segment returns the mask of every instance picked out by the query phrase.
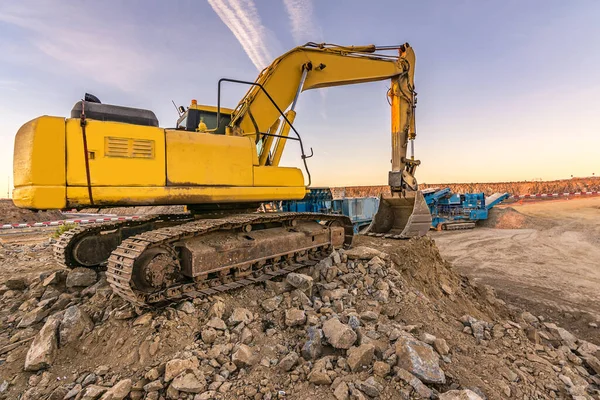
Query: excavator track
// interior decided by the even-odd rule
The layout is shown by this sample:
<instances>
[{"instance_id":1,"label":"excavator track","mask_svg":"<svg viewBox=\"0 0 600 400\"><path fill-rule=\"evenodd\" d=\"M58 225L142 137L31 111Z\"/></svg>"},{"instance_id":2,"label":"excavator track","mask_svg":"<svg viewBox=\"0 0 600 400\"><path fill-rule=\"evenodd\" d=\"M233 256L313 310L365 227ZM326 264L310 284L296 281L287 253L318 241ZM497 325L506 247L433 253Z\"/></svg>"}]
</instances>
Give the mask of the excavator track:
<instances>
[{"instance_id":1,"label":"excavator track","mask_svg":"<svg viewBox=\"0 0 600 400\"><path fill-rule=\"evenodd\" d=\"M298 249L292 252L268 255L265 259L252 265L249 273L240 274L243 268L236 264L215 274L193 278L185 277L186 281L172 284L165 288L158 289L148 293L135 288L136 272L134 268L137 261L143 258L145 254L157 254L166 255L160 268L167 269L170 256L174 261L177 256L172 248L174 244L219 231L232 232L243 232L245 227L278 224L291 224L301 221L317 221L321 224L338 224L344 228L344 246L350 246L353 236L353 228L350 220L347 216L312 213L258 213L238 215L215 219L205 219L143 233L124 240L109 257L106 274L113 291L132 304L139 306L153 306L179 300L186 297L194 298L203 297L269 280L308 265L314 265L319 260L329 255L332 250L330 245L306 249Z\"/></svg>"},{"instance_id":2,"label":"excavator track","mask_svg":"<svg viewBox=\"0 0 600 400\"><path fill-rule=\"evenodd\" d=\"M451 231L454 230L463 230L474 229L476 226L475 222L462 222L460 223L452 223L444 224L442 227L443 230Z\"/></svg>"},{"instance_id":3,"label":"excavator track","mask_svg":"<svg viewBox=\"0 0 600 400\"><path fill-rule=\"evenodd\" d=\"M53 247L53 252L55 260L59 263L69 268L74 268L83 266L88 267L92 267L89 265L84 265L76 260L74 256L74 248L82 239L97 236L107 232L125 228L135 229L145 225L163 221L174 223L179 222L183 223L193 219L192 215L184 214L166 214L164 215L153 215L141 217L134 220L130 220L107 222L84 226L80 225L63 233L57 240Z\"/></svg>"}]
</instances>

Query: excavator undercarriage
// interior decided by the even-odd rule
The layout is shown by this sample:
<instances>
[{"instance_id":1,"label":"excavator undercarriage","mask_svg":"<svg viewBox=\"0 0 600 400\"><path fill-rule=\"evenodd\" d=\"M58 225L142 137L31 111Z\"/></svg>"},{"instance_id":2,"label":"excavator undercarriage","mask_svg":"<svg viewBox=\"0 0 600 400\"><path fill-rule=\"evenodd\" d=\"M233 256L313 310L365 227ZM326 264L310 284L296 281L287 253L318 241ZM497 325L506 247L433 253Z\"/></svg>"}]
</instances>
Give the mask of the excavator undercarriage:
<instances>
[{"instance_id":1,"label":"excavator undercarriage","mask_svg":"<svg viewBox=\"0 0 600 400\"><path fill-rule=\"evenodd\" d=\"M145 232L167 226L171 226L188 222L193 220L193 216L186 214L169 214L165 215L152 215L133 220L110 222L89 226L79 226L69 230L62 234L54 245L54 257L60 264L70 268L81 267L97 267L106 263L112 251L127 238Z\"/></svg>"},{"instance_id":2,"label":"excavator undercarriage","mask_svg":"<svg viewBox=\"0 0 600 400\"><path fill-rule=\"evenodd\" d=\"M226 217L186 221L184 216L157 216L145 218L137 223L103 224L82 229L78 228L63 234L55 246L55 254L58 260L71 268L79 266L106 268L107 279L114 291L133 304L140 306L148 306L181 299L185 297L201 297L267 280L305 266L313 264L329 255L334 248L347 247L351 245L353 234L352 224L347 217L338 215L299 213L256 213L232 215ZM119 241L119 245L109 253L108 261L102 258L109 246ZM104 236L110 236L110 240L102 241ZM94 254L93 247L101 247ZM102 242L102 247L93 245Z\"/></svg>"}]
</instances>

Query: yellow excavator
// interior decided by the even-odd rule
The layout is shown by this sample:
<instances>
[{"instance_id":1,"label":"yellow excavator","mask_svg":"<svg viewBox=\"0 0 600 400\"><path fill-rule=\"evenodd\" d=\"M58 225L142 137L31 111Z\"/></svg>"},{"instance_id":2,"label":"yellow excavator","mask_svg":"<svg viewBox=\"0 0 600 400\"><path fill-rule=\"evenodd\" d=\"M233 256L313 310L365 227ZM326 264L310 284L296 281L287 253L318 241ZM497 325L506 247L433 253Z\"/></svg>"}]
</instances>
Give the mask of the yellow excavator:
<instances>
[{"instance_id":1,"label":"yellow excavator","mask_svg":"<svg viewBox=\"0 0 600 400\"><path fill-rule=\"evenodd\" d=\"M114 291L133 304L144 306L190 297L204 296L266 280L314 263L330 254L332 249L350 245L354 236L350 220L342 215L299 213L257 212L263 203L303 199L312 181L305 160L310 157L294 124L295 109L300 93L305 90L385 80L392 81L388 94L391 106L392 165L389 175L390 193L381 197L379 209L368 231L372 235L400 238L424 235L430 227L431 217L414 176L419 161L414 159L412 148L415 132L414 51L408 44L393 46L344 46L308 43L284 54L262 71L254 82L226 79L218 81L217 107L199 105L194 99L187 109L180 107L176 128L160 128L154 112L146 110L103 104L94 95L88 95L74 106L70 118L42 116L28 122L18 130L15 141L13 202L19 207L31 209L58 209L109 206L186 205L191 213L148 216L136 220L77 227L66 232L58 240L54 249L56 258L67 267L106 267L107 278ZM221 90L226 85L246 85L250 88L234 110L221 107ZM307 179L299 169L279 166L287 142L299 145Z\"/></svg>"}]
</instances>

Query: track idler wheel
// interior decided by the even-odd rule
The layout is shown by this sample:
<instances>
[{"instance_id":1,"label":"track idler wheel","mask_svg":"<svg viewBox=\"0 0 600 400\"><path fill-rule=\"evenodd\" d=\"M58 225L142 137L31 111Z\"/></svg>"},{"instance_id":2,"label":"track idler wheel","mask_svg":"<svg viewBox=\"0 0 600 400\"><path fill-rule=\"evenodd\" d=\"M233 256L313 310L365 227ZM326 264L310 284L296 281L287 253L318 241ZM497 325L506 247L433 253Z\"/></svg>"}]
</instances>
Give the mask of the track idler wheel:
<instances>
[{"instance_id":1,"label":"track idler wheel","mask_svg":"<svg viewBox=\"0 0 600 400\"><path fill-rule=\"evenodd\" d=\"M94 267L98 266L106 261L112 252L120 243L120 238L118 234L112 233L113 234L99 235L84 238L75 244L72 254L75 261L85 267Z\"/></svg>"},{"instance_id":2,"label":"track idler wheel","mask_svg":"<svg viewBox=\"0 0 600 400\"><path fill-rule=\"evenodd\" d=\"M140 291L148 293L165 289L175 284L181 280L181 267L178 258L178 254L172 247L163 246L149 250L142 255L136 262L134 266L132 279L136 289Z\"/></svg>"}]
</instances>

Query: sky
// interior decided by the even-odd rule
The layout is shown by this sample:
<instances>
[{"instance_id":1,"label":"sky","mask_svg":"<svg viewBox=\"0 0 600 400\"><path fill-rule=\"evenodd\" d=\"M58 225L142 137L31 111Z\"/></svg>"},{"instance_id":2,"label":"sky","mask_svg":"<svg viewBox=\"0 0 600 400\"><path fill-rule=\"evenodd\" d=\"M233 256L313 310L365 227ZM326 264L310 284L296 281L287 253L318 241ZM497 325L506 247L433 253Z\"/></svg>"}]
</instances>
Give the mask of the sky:
<instances>
[{"instance_id":1,"label":"sky","mask_svg":"<svg viewBox=\"0 0 600 400\"><path fill-rule=\"evenodd\" d=\"M353 45L391 45L409 42L417 54L415 80L418 93L416 155L422 162L416 174L419 183L481 182L567 178L600 173L598 151L600 144L600 51L600 2L593 0L570 2L551 0L457 1L345 0L195 0L165 2L155 0L62 2L21 0L0 2L0 198L12 182L12 156L15 133L22 124L40 115L69 116L72 106L87 92L95 94L102 102L154 110L162 127L174 127L177 115L172 103L187 106L192 98L203 104L216 104L217 81L223 77L254 81L260 70L285 51L309 41ZM390 162L390 111L386 97L388 81L303 92L299 100L295 125L315 157L308 160L314 186L386 185ZM289 166L301 166L297 144L289 142L281 164ZM234 108L246 89L228 86L224 91L224 105Z\"/></svg>"}]
</instances>

